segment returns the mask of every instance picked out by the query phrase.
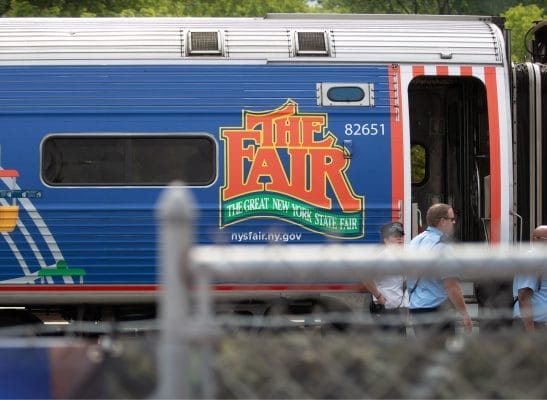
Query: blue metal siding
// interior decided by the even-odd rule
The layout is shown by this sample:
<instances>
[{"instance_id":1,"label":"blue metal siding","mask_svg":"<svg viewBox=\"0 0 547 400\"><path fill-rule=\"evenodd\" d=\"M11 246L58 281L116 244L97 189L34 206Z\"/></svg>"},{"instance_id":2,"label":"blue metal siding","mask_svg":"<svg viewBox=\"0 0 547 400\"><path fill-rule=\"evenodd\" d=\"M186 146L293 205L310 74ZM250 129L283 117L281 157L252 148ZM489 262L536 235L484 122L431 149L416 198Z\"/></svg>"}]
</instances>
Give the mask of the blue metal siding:
<instances>
[{"instance_id":1,"label":"blue metal siding","mask_svg":"<svg viewBox=\"0 0 547 400\"><path fill-rule=\"evenodd\" d=\"M218 139L218 177L212 186L192 189L200 207L196 238L200 243L231 242L233 233L242 235L249 232L301 234L301 242L318 242L336 240L283 220L264 217L251 219L219 229L219 192L223 184L223 142L219 136L221 127L242 127L242 111L263 112L276 109L289 100L296 102L302 113L325 113L329 116L327 130L336 136L339 145L345 140L353 140L353 156L346 174L356 195L365 197L365 236L358 241L378 242L378 226L391 218L391 175L388 66L329 65L202 65L198 66L80 66L4 67L0 69L0 122L1 168L19 170L18 186L26 190L41 190L41 198L31 199L51 233L51 237L43 237L32 221L29 213L20 206L20 220L29 233L18 228L9 234L31 272L38 271L42 256L45 265L52 265L61 255L53 254L46 241L54 239L69 267L86 269L84 283L153 283L156 279L156 225L154 207L161 188L47 188L40 179L40 144L46 135L56 133L127 133L206 132ZM316 97L316 83L337 82L374 83L375 107L318 107ZM6 242L0 246L0 281L22 276L22 265ZM351 136L346 134L346 126L366 123L385 124L384 136ZM62 283L62 279L54 277L54 283ZM245 243L262 242L245 239Z\"/></svg>"}]
</instances>

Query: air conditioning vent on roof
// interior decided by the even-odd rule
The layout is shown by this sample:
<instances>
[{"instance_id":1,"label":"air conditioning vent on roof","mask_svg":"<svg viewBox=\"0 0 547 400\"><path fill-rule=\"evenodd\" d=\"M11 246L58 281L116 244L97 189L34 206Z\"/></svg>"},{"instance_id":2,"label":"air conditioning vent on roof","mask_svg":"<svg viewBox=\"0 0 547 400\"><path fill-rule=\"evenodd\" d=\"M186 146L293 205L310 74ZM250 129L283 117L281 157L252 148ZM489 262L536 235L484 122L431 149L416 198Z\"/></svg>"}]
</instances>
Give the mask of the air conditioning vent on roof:
<instances>
[{"instance_id":1,"label":"air conditioning vent on roof","mask_svg":"<svg viewBox=\"0 0 547 400\"><path fill-rule=\"evenodd\" d=\"M326 32L322 31L318 32L317 31L313 32L308 31L304 32L296 32L295 40L296 44L296 56L328 56L329 52L328 37Z\"/></svg>"},{"instance_id":2,"label":"air conditioning vent on roof","mask_svg":"<svg viewBox=\"0 0 547 400\"><path fill-rule=\"evenodd\" d=\"M187 53L189 56L210 55L222 55L222 46L221 39L219 31L189 31L188 34L188 49Z\"/></svg>"}]
</instances>

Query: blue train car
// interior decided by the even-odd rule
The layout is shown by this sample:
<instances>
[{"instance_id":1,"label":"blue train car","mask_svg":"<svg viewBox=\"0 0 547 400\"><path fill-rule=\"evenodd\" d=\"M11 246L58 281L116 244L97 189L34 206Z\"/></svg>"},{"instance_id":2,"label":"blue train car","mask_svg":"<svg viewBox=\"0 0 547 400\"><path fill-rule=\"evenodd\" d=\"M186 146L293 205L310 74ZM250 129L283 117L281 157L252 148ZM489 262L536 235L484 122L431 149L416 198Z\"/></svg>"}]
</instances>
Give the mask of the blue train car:
<instances>
[{"instance_id":1,"label":"blue train car","mask_svg":"<svg viewBox=\"0 0 547 400\"><path fill-rule=\"evenodd\" d=\"M158 289L155 206L160 191L175 179L191 187L199 207L196 231L198 243L378 243L379 225L396 219L404 223L409 233L421 230L420 215L432 201L449 201L462 213L461 240L511 241L513 236L511 157L508 67L502 33L492 21L474 17L447 18L386 16L320 17L278 15L260 19L214 18L80 19L3 19L0 23L0 179L0 229L4 238L0 258L0 303L33 306L103 305L153 302ZM365 289L358 281L319 286L277 282L264 286L244 287L235 282L220 282L216 290L240 294L241 298L266 292L310 298Z\"/></svg>"}]
</instances>

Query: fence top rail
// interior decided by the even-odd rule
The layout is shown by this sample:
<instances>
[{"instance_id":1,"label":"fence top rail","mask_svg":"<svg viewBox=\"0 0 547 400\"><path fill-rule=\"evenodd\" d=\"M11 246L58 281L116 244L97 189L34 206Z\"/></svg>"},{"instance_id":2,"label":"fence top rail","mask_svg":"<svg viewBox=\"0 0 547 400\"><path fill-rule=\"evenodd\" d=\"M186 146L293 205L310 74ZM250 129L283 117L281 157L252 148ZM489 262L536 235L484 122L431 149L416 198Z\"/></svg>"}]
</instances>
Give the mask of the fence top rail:
<instances>
[{"instance_id":1,"label":"fence top rail","mask_svg":"<svg viewBox=\"0 0 547 400\"><path fill-rule=\"evenodd\" d=\"M547 274L547 246L535 248L531 251L529 246L503 245L491 246L484 244L456 244L441 252L425 251L405 248L399 249L391 249L386 254L385 247L374 245L329 244L319 245L288 245L211 245L195 246L191 252L192 267L196 273L207 272L212 280L262 281L281 280L316 282L343 280L353 280L360 281L364 276L371 277L394 275L438 277L455 276L466 279L497 278L509 278L517 274Z\"/></svg>"},{"instance_id":2,"label":"fence top rail","mask_svg":"<svg viewBox=\"0 0 547 400\"><path fill-rule=\"evenodd\" d=\"M458 277L468 279L509 278L517 274L529 274L538 275L547 274L547 245L516 244L456 243L443 247L443 251L429 251L399 247L362 244L325 243L321 244L210 245L195 245L188 249L191 273L215 281L245 283L280 281L295 283L316 283L350 281L361 282L364 277L399 275L410 277ZM195 203L191 191L184 189L181 182L173 182L158 200L157 216L167 239L176 232L180 233L170 245L164 243L166 249L171 248L176 253L182 250L181 241L191 245L192 228L196 216Z\"/></svg>"}]
</instances>

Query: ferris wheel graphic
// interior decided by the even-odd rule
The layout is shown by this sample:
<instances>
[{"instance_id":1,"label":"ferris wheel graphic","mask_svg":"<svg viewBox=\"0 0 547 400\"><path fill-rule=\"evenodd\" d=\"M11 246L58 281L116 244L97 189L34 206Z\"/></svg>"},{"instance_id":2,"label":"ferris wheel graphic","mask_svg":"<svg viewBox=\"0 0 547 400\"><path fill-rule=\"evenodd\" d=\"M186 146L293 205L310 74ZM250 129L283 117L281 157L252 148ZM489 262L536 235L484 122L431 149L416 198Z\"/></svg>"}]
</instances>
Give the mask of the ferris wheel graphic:
<instances>
[{"instance_id":1,"label":"ferris wheel graphic","mask_svg":"<svg viewBox=\"0 0 547 400\"><path fill-rule=\"evenodd\" d=\"M21 270L21 276L4 280L0 280L0 284L11 284L58 283L62 282L66 284L82 283L86 271L81 268L69 268L55 239L44 220L32 202L32 199L37 199L42 197L41 191L35 190L24 190L16 183L20 173L14 169L4 169L0 166L0 178L2 182L0 193L0 233L11 251ZM12 239L12 235L18 230L32 254L32 260L26 259L20 248L21 244ZM40 247L31 232L30 224L34 225L31 229L41 237L41 242L45 244ZM29 217L23 220L20 215L24 213ZM46 262L46 258L53 259L53 263Z\"/></svg>"}]
</instances>

